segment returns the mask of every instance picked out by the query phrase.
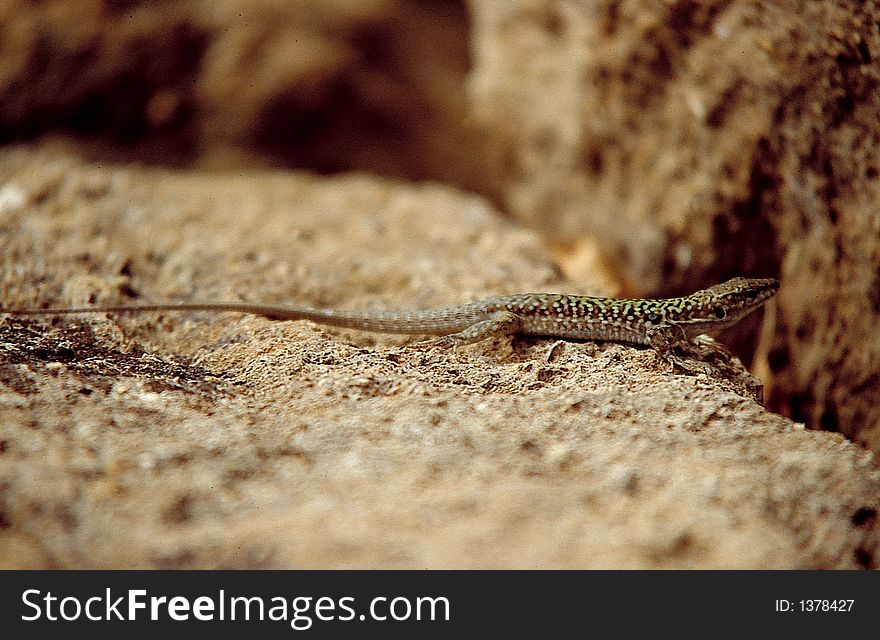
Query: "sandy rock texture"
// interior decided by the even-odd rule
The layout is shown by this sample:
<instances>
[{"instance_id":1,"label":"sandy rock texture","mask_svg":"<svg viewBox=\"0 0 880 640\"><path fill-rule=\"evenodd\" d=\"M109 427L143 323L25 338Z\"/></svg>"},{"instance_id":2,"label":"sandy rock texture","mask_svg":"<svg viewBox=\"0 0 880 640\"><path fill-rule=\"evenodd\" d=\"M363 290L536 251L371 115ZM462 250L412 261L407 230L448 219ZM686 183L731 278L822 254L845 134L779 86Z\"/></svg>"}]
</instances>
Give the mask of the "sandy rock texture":
<instances>
[{"instance_id":1,"label":"sandy rock texture","mask_svg":"<svg viewBox=\"0 0 880 640\"><path fill-rule=\"evenodd\" d=\"M779 276L783 284L770 360L774 378L770 406L816 428L839 431L879 452L880 448L880 202L880 4L844 2L685 0L574 2L558 0L472 0L474 65L469 82L475 113L493 139L487 157L497 167L505 206L513 215L564 243L576 243L579 235L593 238L636 290L673 294L742 273Z\"/></svg>"},{"instance_id":2,"label":"sandy rock texture","mask_svg":"<svg viewBox=\"0 0 880 640\"><path fill-rule=\"evenodd\" d=\"M876 567L879 538L880 473L872 454L838 434L813 431L766 410L738 388L736 375L673 375L651 350L546 339L492 340L451 351L409 344L408 340L239 315L156 313L0 320L0 567ZM537 235L503 220L485 200L444 186L406 184L363 175L328 178L293 172L148 169L88 163L52 145L0 149L0 299L7 305L206 299L289 301L353 308L412 308L455 303L497 293L547 289L600 294L563 280Z\"/></svg>"}]
</instances>

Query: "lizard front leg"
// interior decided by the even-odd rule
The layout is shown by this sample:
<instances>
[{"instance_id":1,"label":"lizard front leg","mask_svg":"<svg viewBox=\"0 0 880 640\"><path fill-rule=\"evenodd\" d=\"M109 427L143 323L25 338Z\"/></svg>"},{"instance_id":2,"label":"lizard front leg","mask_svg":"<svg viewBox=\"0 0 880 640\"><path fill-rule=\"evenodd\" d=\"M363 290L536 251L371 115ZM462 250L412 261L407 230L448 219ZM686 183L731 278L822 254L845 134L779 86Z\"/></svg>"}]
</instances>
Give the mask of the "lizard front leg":
<instances>
[{"instance_id":1,"label":"lizard front leg","mask_svg":"<svg viewBox=\"0 0 880 640\"><path fill-rule=\"evenodd\" d=\"M704 363L688 360L675 353L675 347L689 342L682 328L675 325L665 324L652 327L646 331L646 341L660 356L672 365L673 369L677 368L686 372L695 373L703 373L710 375L714 372L714 368Z\"/></svg>"}]
</instances>

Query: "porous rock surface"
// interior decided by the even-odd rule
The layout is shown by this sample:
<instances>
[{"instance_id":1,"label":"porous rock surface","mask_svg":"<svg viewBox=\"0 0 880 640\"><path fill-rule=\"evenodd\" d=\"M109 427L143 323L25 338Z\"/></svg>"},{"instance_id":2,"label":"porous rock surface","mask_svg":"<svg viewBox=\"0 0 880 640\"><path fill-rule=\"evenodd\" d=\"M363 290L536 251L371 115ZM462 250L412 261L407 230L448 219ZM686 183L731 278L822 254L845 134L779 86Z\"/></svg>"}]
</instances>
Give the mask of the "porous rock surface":
<instances>
[{"instance_id":1,"label":"porous rock surface","mask_svg":"<svg viewBox=\"0 0 880 640\"><path fill-rule=\"evenodd\" d=\"M649 349L542 339L491 340L451 351L411 344L410 340L232 314L155 314L0 318L0 567L836 567L876 567L880 474L870 453L838 434L813 431L765 409L739 389L733 376L677 375ZM0 153L4 182L0 210L0 295L4 305L83 304L123 301L244 299L357 308L422 308L529 289L603 293L563 281L535 235L505 222L482 199L443 186L417 186L359 175L327 179L299 173L179 171L90 164L50 145L5 148Z\"/></svg>"}]
</instances>

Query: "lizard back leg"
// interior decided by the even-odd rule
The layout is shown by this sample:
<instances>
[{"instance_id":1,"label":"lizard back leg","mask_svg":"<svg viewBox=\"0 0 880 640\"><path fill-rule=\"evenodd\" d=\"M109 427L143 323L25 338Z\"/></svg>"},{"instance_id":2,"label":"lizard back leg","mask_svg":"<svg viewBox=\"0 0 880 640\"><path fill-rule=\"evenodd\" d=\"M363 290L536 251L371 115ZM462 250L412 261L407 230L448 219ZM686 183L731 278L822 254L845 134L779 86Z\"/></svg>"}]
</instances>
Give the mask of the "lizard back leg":
<instances>
[{"instance_id":1,"label":"lizard back leg","mask_svg":"<svg viewBox=\"0 0 880 640\"><path fill-rule=\"evenodd\" d=\"M508 336L519 332L522 326L521 319L514 313L507 311L497 311L487 318L476 322L460 332L424 341L431 346L451 347L483 340L492 337Z\"/></svg>"}]
</instances>

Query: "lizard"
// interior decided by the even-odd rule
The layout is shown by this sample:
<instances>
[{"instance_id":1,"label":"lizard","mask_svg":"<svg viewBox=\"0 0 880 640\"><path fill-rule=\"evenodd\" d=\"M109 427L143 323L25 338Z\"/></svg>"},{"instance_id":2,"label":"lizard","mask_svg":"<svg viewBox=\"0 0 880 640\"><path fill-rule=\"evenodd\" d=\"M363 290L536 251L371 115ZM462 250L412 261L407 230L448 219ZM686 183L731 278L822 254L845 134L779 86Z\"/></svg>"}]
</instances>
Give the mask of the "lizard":
<instances>
[{"instance_id":1,"label":"lizard","mask_svg":"<svg viewBox=\"0 0 880 640\"><path fill-rule=\"evenodd\" d=\"M659 299L612 298L575 295L532 293L501 296L451 307L410 311L351 311L300 306L243 302L170 302L53 308L0 308L0 313L14 315L58 315L92 313L192 312L198 311L248 313L276 320L305 320L327 325L373 332L441 336L431 342L440 346L452 346L498 336L517 334L574 339L617 342L649 346L674 367L690 371L702 371L700 367L687 362L674 352L675 348L694 341L699 336L732 326L776 295L781 285L777 279L737 277L683 297Z\"/></svg>"}]
</instances>

